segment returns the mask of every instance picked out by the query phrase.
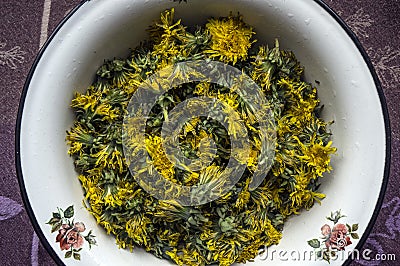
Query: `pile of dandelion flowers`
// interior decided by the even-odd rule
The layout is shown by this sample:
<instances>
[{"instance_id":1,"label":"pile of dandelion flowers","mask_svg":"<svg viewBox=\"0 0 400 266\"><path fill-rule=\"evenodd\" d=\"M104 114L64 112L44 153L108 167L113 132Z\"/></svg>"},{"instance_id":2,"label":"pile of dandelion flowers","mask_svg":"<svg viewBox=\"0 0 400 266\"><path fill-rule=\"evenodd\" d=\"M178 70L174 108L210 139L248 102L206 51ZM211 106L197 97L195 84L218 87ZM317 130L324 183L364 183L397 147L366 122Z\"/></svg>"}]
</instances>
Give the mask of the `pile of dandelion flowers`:
<instances>
[{"instance_id":1,"label":"pile of dandelion flowers","mask_svg":"<svg viewBox=\"0 0 400 266\"><path fill-rule=\"evenodd\" d=\"M279 243L285 221L289 217L311 207L326 196L318 191L321 178L332 169L330 158L335 152L328 128L329 124L320 117L320 104L315 87L303 80L303 68L291 52L280 50L278 41L271 47L255 42L253 28L245 23L242 17L232 15L222 18L212 18L202 27L192 30L180 20L175 20L173 8L162 13L159 20L151 26L149 40L132 50L131 56L126 59L107 60L97 71L96 79L86 92L76 94L71 105L75 113L75 121L66 138L83 188L88 210L108 234L114 235L118 246L132 250L136 247L140 247L160 258L168 259L179 265L230 265L236 262L244 263L256 257L260 247ZM244 97L230 88L203 81L182 84L160 96L145 122L145 137L140 137L135 128L129 127L131 156L139 156L145 152L151 156L143 156L138 164L143 171L156 171L172 182L189 186L206 183L212 186L232 155L244 166L245 170L239 181L228 191L215 200L206 204L194 206L184 206L175 200L163 201L150 195L129 171L129 163L122 157L123 122L131 97L149 76L174 64L201 59L211 61L215 60L236 67L250 78L262 89L276 123L276 144L272 167L258 187L251 189L251 179L257 169L263 145L260 126L257 117L245 103ZM177 137L179 148L186 158L195 159L204 154L214 159L203 171L187 171L176 166L163 150L162 125L175 117L170 113L179 103L194 97L208 97L218 99L240 116L241 122L248 132L249 154L239 152L232 154L228 133L241 134L234 118L226 119L227 127L215 120L199 116L185 121ZM180 67L176 73L179 79L191 74ZM181 193L166 186L166 193ZM143 123L140 119L136 121L132 118L132 123Z\"/></svg>"}]
</instances>

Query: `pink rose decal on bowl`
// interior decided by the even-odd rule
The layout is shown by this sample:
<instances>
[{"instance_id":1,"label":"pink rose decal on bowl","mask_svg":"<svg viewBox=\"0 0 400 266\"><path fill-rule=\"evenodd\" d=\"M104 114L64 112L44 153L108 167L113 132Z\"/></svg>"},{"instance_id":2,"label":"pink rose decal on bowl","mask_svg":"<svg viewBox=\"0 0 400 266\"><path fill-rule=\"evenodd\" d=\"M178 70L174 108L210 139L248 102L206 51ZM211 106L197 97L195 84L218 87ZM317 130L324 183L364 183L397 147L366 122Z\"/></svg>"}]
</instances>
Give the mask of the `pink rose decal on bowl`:
<instances>
[{"instance_id":1,"label":"pink rose decal on bowl","mask_svg":"<svg viewBox=\"0 0 400 266\"><path fill-rule=\"evenodd\" d=\"M338 224L334 226L332 231L329 235L330 237L325 242L325 244L327 248L331 247L333 249L340 250L344 250L346 246L350 245L352 243L349 236L347 236L348 230L346 225L342 224Z\"/></svg>"},{"instance_id":2,"label":"pink rose decal on bowl","mask_svg":"<svg viewBox=\"0 0 400 266\"><path fill-rule=\"evenodd\" d=\"M323 236L326 236L331 234L331 229L329 225L327 224L323 225L321 228L321 232Z\"/></svg>"},{"instance_id":3,"label":"pink rose decal on bowl","mask_svg":"<svg viewBox=\"0 0 400 266\"><path fill-rule=\"evenodd\" d=\"M356 231L358 230L358 224L354 224L350 226L349 224L338 223L340 219L347 216L341 214L341 210L334 212L328 217L326 217L329 221L333 222L333 227L328 224L324 224L321 228L321 235L320 240L316 238L308 241L309 245L314 248L316 256L321 259L325 260L329 262L332 257L336 255L336 252L340 251L344 251L346 247L352 244L351 239L358 239L359 237Z\"/></svg>"},{"instance_id":4,"label":"pink rose decal on bowl","mask_svg":"<svg viewBox=\"0 0 400 266\"><path fill-rule=\"evenodd\" d=\"M85 232L86 228L83 222L73 222L74 211L73 206L69 206L65 211L60 208L57 208L57 212L54 212L51 219L46 223L52 226L51 232L53 233L58 230L58 234L56 237L56 242L60 244L60 248L63 252L66 249L65 258L69 258L72 257L77 260L80 260L80 252L85 242L89 243L89 250L92 245L96 245L95 237L90 229L87 235L83 235L83 232Z\"/></svg>"},{"instance_id":5,"label":"pink rose decal on bowl","mask_svg":"<svg viewBox=\"0 0 400 266\"><path fill-rule=\"evenodd\" d=\"M67 224L62 225L56 238L56 242L59 242L61 250L68 250L72 247L75 249L81 248L84 242L84 238L79 234L84 231L85 231L85 227L83 223L79 222L81 223L75 223L75 225L71 226Z\"/></svg>"}]
</instances>

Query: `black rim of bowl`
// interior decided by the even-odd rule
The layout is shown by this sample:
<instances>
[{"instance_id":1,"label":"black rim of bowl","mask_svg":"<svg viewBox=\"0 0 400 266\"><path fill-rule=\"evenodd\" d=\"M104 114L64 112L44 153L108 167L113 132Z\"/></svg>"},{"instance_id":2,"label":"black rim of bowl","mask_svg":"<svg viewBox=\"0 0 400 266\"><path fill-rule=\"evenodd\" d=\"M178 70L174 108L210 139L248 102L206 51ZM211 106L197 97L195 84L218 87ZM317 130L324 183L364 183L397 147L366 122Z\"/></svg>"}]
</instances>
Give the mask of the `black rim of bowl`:
<instances>
[{"instance_id":1,"label":"black rim of bowl","mask_svg":"<svg viewBox=\"0 0 400 266\"><path fill-rule=\"evenodd\" d=\"M317 3L335 19L338 24L342 27L358 49L367 65L375 83L380 101L384 120L386 143L384 171L383 179L378 199L372 216L363 234L354 250L361 250L371 232L379 214L381 206L383 202L389 178L391 153L391 134L389 117L386 102L381 84L372 64L368 56L361 43L353 32L345 22L325 3L321 0L313 0ZM66 22L87 0L84 0L74 8L59 24L55 29L41 49L35 59L26 79L20 99L15 130L15 160L17 176L23 202L27 213L30 219L34 229L44 247L58 265L65 265L50 244L41 229L35 216L27 194L22 173L20 151L20 143L21 123L26 95L32 78L36 68L44 52L54 37ZM353 258L351 254L342 265L348 265L352 262Z\"/></svg>"}]
</instances>

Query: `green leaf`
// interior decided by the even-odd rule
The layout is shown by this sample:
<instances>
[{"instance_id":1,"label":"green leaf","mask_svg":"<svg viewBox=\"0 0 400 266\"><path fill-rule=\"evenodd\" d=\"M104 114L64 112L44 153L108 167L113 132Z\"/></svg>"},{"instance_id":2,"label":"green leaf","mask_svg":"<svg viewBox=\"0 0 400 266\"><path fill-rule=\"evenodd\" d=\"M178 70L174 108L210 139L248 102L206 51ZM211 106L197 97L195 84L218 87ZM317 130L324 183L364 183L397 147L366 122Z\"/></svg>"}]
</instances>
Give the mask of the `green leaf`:
<instances>
[{"instance_id":1,"label":"green leaf","mask_svg":"<svg viewBox=\"0 0 400 266\"><path fill-rule=\"evenodd\" d=\"M359 227L358 224L353 224L352 227L352 231L357 231Z\"/></svg>"},{"instance_id":2,"label":"green leaf","mask_svg":"<svg viewBox=\"0 0 400 266\"><path fill-rule=\"evenodd\" d=\"M64 212L64 217L66 218L70 218L74 216L74 210L73 205L69 206Z\"/></svg>"},{"instance_id":3,"label":"green leaf","mask_svg":"<svg viewBox=\"0 0 400 266\"><path fill-rule=\"evenodd\" d=\"M319 248L321 244L319 240L317 239L313 239L306 242L312 247L315 248Z\"/></svg>"},{"instance_id":4,"label":"green leaf","mask_svg":"<svg viewBox=\"0 0 400 266\"><path fill-rule=\"evenodd\" d=\"M351 226L348 224L346 224L346 226L349 232L353 231L352 230Z\"/></svg>"},{"instance_id":5,"label":"green leaf","mask_svg":"<svg viewBox=\"0 0 400 266\"><path fill-rule=\"evenodd\" d=\"M51 233L53 233L61 228L61 224L62 226L61 222L59 222L52 225Z\"/></svg>"},{"instance_id":6,"label":"green leaf","mask_svg":"<svg viewBox=\"0 0 400 266\"><path fill-rule=\"evenodd\" d=\"M359 239L359 235L356 233L351 233L351 237L354 239Z\"/></svg>"},{"instance_id":7,"label":"green leaf","mask_svg":"<svg viewBox=\"0 0 400 266\"><path fill-rule=\"evenodd\" d=\"M60 222L60 218L54 218L54 217L50 219L46 224L52 225L56 223Z\"/></svg>"},{"instance_id":8,"label":"green leaf","mask_svg":"<svg viewBox=\"0 0 400 266\"><path fill-rule=\"evenodd\" d=\"M329 250L328 252L327 250L323 252L323 260L326 260L329 264L330 262L330 255Z\"/></svg>"},{"instance_id":9,"label":"green leaf","mask_svg":"<svg viewBox=\"0 0 400 266\"><path fill-rule=\"evenodd\" d=\"M56 218L61 219L61 215L59 213L55 212L53 212L52 216L53 214L53 218Z\"/></svg>"},{"instance_id":10,"label":"green leaf","mask_svg":"<svg viewBox=\"0 0 400 266\"><path fill-rule=\"evenodd\" d=\"M74 253L73 256L75 260L80 260L81 258L79 253Z\"/></svg>"},{"instance_id":11,"label":"green leaf","mask_svg":"<svg viewBox=\"0 0 400 266\"><path fill-rule=\"evenodd\" d=\"M72 255L72 251L68 251L67 253L66 251L65 258L70 258Z\"/></svg>"}]
</instances>

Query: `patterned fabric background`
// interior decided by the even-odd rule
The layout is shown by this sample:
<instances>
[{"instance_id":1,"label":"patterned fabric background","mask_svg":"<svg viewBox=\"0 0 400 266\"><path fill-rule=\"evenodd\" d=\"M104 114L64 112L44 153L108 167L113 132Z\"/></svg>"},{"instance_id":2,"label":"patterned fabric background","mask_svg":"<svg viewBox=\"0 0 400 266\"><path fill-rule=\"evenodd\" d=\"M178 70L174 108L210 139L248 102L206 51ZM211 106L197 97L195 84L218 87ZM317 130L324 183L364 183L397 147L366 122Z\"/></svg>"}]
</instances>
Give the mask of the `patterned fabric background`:
<instances>
[{"instance_id":1,"label":"patterned fabric background","mask_svg":"<svg viewBox=\"0 0 400 266\"><path fill-rule=\"evenodd\" d=\"M54 265L55 263L41 245L32 227L23 205L20 194L14 163L14 156L15 124L19 100L25 79L39 49L63 17L76 5L81 1L77 0L23 0L19 1L11 0L0 0L0 145L0 265ZM364 247L372 250L376 254L395 254L398 261L354 261L351 265L400 265L400 195L399 191L400 177L400 115L400 0L326 0L327 4L344 19L356 34L369 55L381 81L387 101L392 129L392 153L390 178L386 196L377 221Z\"/></svg>"}]
</instances>

